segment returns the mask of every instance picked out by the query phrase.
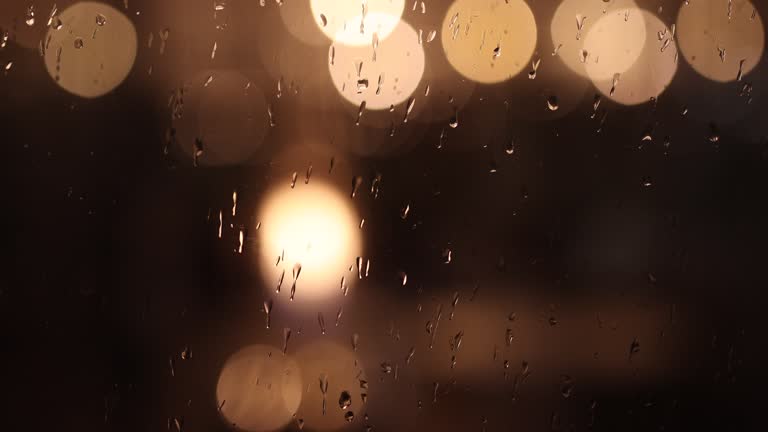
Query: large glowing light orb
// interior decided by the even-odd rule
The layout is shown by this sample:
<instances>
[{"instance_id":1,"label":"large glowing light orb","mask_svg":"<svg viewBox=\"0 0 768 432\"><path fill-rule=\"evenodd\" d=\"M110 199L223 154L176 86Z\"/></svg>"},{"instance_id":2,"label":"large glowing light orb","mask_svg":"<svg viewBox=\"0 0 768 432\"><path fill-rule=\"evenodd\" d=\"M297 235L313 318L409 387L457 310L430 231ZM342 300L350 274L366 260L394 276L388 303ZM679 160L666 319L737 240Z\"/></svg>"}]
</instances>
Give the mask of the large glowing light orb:
<instances>
[{"instance_id":1,"label":"large glowing light orb","mask_svg":"<svg viewBox=\"0 0 768 432\"><path fill-rule=\"evenodd\" d=\"M649 33L646 29L646 14L638 9L628 9L610 12L598 18L584 38L584 43L582 56L588 75L593 79L603 80L612 78L615 74L624 72L631 68L639 58L645 46ZM664 28L663 24L659 29Z\"/></svg>"},{"instance_id":2,"label":"large glowing light orb","mask_svg":"<svg viewBox=\"0 0 768 432\"><path fill-rule=\"evenodd\" d=\"M677 70L677 49L672 32L660 19L651 13L640 9L631 9L627 22L624 14L614 13L603 16L594 25L586 36L585 47L591 48L597 57L586 62L586 70L595 87L606 97L624 105L634 105L647 102L653 97L658 97L670 84ZM629 22L633 23L631 32L626 32Z\"/></svg>"},{"instance_id":3,"label":"large glowing light orb","mask_svg":"<svg viewBox=\"0 0 768 432\"><path fill-rule=\"evenodd\" d=\"M365 1L353 0L310 0L310 5L314 21L320 30L331 40L335 40L340 33L348 34L353 32L370 35L366 41L356 38L339 41L348 44L371 44L370 36L375 33L380 40L386 39L393 31L398 23L403 12L405 4L404 0L369 0Z\"/></svg>"},{"instance_id":4,"label":"large glowing light orb","mask_svg":"<svg viewBox=\"0 0 768 432\"><path fill-rule=\"evenodd\" d=\"M60 87L69 92L85 98L96 98L108 93L121 84L131 71L136 57L137 47L137 38L135 28L129 19L116 9L104 3L88 2L79 2L63 11L57 16L62 24L60 28L51 27L44 42L45 50L44 58L47 71Z\"/></svg>"},{"instance_id":5,"label":"large glowing light orb","mask_svg":"<svg viewBox=\"0 0 768 432\"><path fill-rule=\"evenodd\" d=\"M535 49L537 40L537 27L532 11L523 0L456 0L449 9L445 17L440 31L444 51L450 63L461 75L476 82L489 84L501 82L510 79L529 65L529 61Z\"/></svg>"},{"instance_id":6,"label":"large glowing light orb","mask_svg":"<svg viewBox=\"0 0 768 432\"><path fill-rule=\"evenodd\" d=\"M752 70L760 61L764 51L765 33L761 18L753 4L745 0L720 1L710 0L699 0L681 6L677 20L677 37L682 55L695 71L709 79L720 82L733 81Z\"/></svg>"},{"instance_id":7,"label":"large glowing light orb","mask_svg":"<svg viewBox=\"0 0 768 432\"><path fill-rule=\"evenodd\" d=\"M634 0L613 0L609 2L599 1L565 0L556 8L550 27L552 50L556 57L561 61L571 70L582 76L586 77L584 53L585 37L596 23L603 17L607 15L617 15L628 18L624 21L627 25L621 28L622 33L636 31L640 28L629 11L638 8ZM603 59L609 61L626 62L627 58L626 54L622 60ZM617 41L605 40L603 44L618 44ZM639 54L638 47L632 47L633 51Z\"/></svg>"},{"instance_id":8,"label":"large glowing light orb","mask_svg":"<svg viewBox=\"0 0 768 432\"><path fill-rule=\"evenodd\" d=\"M228 423L233 424L240 430L254 432L278 430L290 422L301 403L303 386L301 372L297 363L278 349L263 345L254 345L242 349L230 357L226 362L220 374L216 389L216 397L221 414Z\"/></svg>"},{"instance_id":9,"label":"large glowing light orb","mask_svg":"<svg viewBox=\"0 0 768 432\"><path fill-rule=\"evenodd\" d=\"M348 287L357 277L357 273L348 271L361 253L360 222L350 204L350 198L332 187L313 179L308 185L299 180L293 189L287 177L285 183L268 194L257 216L260 225L260 266L269 290L273 292L279 288L282 296L290 296L295 279L295 301L318 300L335 295L342 296L341 280L344 276Z\"/></svg>"},{"instance_id":10,"label":"large glowing light orb","mask_svg":"<svg viewBox=\"0 0 768 432\"><path fill-rule=\"evenodd\" d=\"M331 46L329 54L332 59L329 63L329 69L333 83L341 95L355 106L359 106L365 100L367 109L378 110L388 109L392 105L397 105L407 100L418 87L423 75L425 66L425 57L423 47L419 44L417 32L405 22L400 22L389 37L374 48L370 42L366 45L362 44L335 44ZM348 41L355 41L357 36L353 33L345 32L338 39ZM365 35L357 35L363 40Z\"/></svg>"}]
</instances>

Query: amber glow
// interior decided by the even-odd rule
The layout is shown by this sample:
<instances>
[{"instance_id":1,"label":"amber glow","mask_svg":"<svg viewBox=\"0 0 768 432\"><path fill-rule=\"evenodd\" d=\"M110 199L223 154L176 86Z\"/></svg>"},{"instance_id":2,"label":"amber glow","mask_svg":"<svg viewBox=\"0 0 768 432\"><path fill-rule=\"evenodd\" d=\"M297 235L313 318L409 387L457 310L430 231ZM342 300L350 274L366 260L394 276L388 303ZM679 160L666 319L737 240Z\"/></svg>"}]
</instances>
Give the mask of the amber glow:
<instances>
[{"instance_id":1,"label":"amber glow","mask_svg":"<svg viewBox=\"0 0 768 432\"><path fill-rule=\"evenodd\" d=\"M523 0L456 0L445 15L440 31L444 52L451 65L463 76L476 82L490 84L508 80L529 66L529 61L536 47L537 37L536 23L532 11Z\"/></svg>"}]
</instances>

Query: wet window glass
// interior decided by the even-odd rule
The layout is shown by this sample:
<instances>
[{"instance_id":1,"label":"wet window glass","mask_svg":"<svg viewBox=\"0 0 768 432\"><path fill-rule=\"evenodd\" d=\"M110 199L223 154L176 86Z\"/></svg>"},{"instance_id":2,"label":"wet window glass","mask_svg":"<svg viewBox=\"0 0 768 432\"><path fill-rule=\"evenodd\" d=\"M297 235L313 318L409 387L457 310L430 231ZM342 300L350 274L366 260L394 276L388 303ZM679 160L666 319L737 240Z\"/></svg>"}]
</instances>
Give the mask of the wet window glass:
<instances>
[{"instance_id":1,"label":"wet window glass","mask_svg":"<svg viewBox=\"0 0 768 432\"><path fill-rule=\"evenodd\" d=\"M3 406L1 430L324 432L347 431L756 431L765 423L759 410L765 354L763 329L768 143L765 1L747 0L1 0L0 5L0 144L4 183L5 257L0 284Z\"/></svg>"}]
</instances>

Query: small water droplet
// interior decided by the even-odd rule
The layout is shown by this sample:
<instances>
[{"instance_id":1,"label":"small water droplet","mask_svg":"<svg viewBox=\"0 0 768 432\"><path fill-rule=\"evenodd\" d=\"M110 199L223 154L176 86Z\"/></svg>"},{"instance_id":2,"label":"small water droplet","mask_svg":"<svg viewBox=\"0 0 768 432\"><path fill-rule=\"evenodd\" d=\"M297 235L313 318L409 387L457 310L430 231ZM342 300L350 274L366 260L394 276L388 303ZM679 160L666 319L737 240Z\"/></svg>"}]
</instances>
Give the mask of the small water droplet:
<instances>
[{"instance_id":1,"label":"small water droplet","mask_svg":"<svg viewBox=\"0 0 768 432\"><path fill-rule=\"evenodd\" d=\"M558 99L556 95L551 95L546 99L547 106L550 111L557 111L559 108Z\"/></svg>"},{"instance_id":2,"label":"small water droplet","mask_svg":"<svg viewBox=\"0 0 768 432\"><path fill-rule=\"evenodd\" d=\"M561 390L561 394L564 398L568 398L572 395L574 387L573 381L571 377L567 375L561 375L561 384L560 388Z\"/></svg>"},{"instance_id":3,"label":"small water droplet","mask_svg":"<svg viewBox=\"0 0 768 432\"><path fill-rule=\"evenodd\" d=\"M577 27L576 40L580 40L582 31L587 18L587 16L582 16L584 15L577 14L576 17L576 25Z\"/></svg>"},{"instance_id":4,"label":"small water droplet","mask_svg":"<svg viewBox=\"0 0 768 432\"><path fill-rule=\"evenodd\" d=\"M443 250L442 255L443 261L446 265L447 264L451 263L452 259L452 250L447 248Z\"/></svg>"},{"instance_id":5,"label":"small water droplet","mask_svg":"<svg viewBox=\"0 0 768 432\"><path fill-rule=\"evenodd\" d=\"M83 38L77 37L74 39L74 46L76 49L80 49L83 48L84 44Z\"/></svg>"},{"instance_id":6,"label":"small water droplet","mask_svg":"<svg viewBox=\"0 0 768 432\"><path fill-rule=\"evenodd\" d=\"M363 182L363 180L362 176L354 176L352 180L352 185L351 198L355 198Z\"/></svg>"},{"instance_id":7,"label":"small water droplet","mask_svg":"<svg viewBox=\"0 0 768 432\"><path fill-rule=\"evenodd\" d=\"M629 358L631 362L632 357L639 352L640 348L640 346L639 342L637 338L634 338L630 345L629 352Z\"/></svg>"},{"instance_id":8,"label":"small water droplet","mask_svg":"<svg viewBox=\"0 0 768 432\"><path fill-rule=\"evenodd\" d=\"M35 23L35 17L34 6L32 5L27 8L25 19L25 21L26 25L32 27Z\"/></svg>"},{"instance_id":9,"label":"small water droplet","mask_svg":"<svg viewBox=\"0 0 768 432\"><path fill-rule=\"evenodd\" d=\"M342 391L340 395L338 403L341 410L345 410L351 406L352 404L352 399L351 394L347 391Z\"/></svg>"},{"instance_id":10,"label":"small water droplet","mask_svg":"<svg viewBox=\"0 0 768 432\"><path fill-rule=\"evenodd\" d=\"M324 335L326 334L326 330L324 318L322 313L320 312L318 312L318 324L320 328L321 334Z\"/></svg>"},{"instance_id":11,"label":"small water droplet","mask_svg":"<svg viewBox=\"0 0 768 432\"><path fill-rule=\"evenodd\" d=\"M290 339L291 335L291 329L289 328L284 328L283 331L283 345L282 350L283 354L286 354L288 347L288 343Z\"/></svg>"}]
</instances>

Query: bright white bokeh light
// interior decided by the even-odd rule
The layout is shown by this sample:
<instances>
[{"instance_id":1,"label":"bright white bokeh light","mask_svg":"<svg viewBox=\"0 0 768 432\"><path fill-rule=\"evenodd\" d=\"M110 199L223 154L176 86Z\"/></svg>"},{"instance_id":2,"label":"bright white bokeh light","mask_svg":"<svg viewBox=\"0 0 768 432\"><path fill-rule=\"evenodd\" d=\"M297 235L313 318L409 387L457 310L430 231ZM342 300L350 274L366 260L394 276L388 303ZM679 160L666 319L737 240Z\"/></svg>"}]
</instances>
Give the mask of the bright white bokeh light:
<instances>
[{"instance_id":1,"label":"bright white bokeh light","mask_svg":"<svg viewBox=\"0 0 768 432\"><path fill-rule=\"evenodd\" d=\"M286 183L270 192L266 198L257 216L261 224L258 232L260 237L259 256L260 267L268 289L274 292L281 274L285 272L280 295L289 297L293 281L293 271L300 264L301 270L296 286L295 300L318 300L335 295L342 295L340 280L345 277L349 286L358 275L349 271L356 258L361 255L360 222L351 206L349 197L322 182L314 180L305 185L300 179L292 190L286 177Z\"/></svg>"},{"instance_id":2,"label":"bright white bokeh light","mask_svg":"<svg viewBox=\"0 0 768 432\"><path fill-rule=\"evenodd\" d=\"M448 60L455 70L465 77L476 82L488 84L503 82L513 77L530 65L529 61L535 50L537 39L537 27L531 8L522 0L456 0L448 10L440 30L443 49Z\"/></svg>"},{"instance_id":3,"label":"bright white bokeh light","mask_svg":"<svg viewBox=\"0 0 768 432\"><path fill-rule=\"evenodd\" d=\"M370 36L365 40L354 38L338 40L337 38L340 33L346 34L355 33L377 34L380 40L386 39L394 30L402 15L405 4L404 0L369 0L365 1L353 0L310 0L310 4L313 18L318 27L329 39L348 44L371 44Z\"/></svg>"},{"instance_id":4,"label":"bright white bokeh light","mask_svg":"<svg viewBox=\"0 0 768 432\"><path fill-rule=\"evenodd\" d=\"M423 75L425 66L425 56L423 48L418 42L418 34L408 23L400 22L388 38L379 42L378 47L374 49L369 35L361 35L357 32L341 32L338 39L351 43L334 44L330 49L329 55L333 57L333 61L329 63L329 69L334 86L345 99L357 107L365 100L367 109L376 110L383 110L406 101L418 87ZM368 44L359 43L367 38Z\"/></svg>"},{"instance_id":5,"label":"bright white bokeh light","mask_svg":"<svg viewBox=\"0 0 768 432\"><path fill-rule=\"evenodd\" d=\"M692 1L687 5L681 5L677 20L677 38L682 55L695 71L708 79L720 82L735 81L739 75L739 65L743 59L742 75L751 71L760 61L764 52L765 32L761 18L753 4L746 0L732 0L730 4L731 10L729 18L727 1L700 0L702 1Z\"/></svg>"},{"instance_id":6,"label":"bright white bokeh light","mask_svg":"<svg viewBox=\"0 0 768 432\"><path fill-rule=\"evenodd\" d=\"M670 84L677 70L677 49L671 30L660 19L650 12L639 9L631 9L628 21L624 21L625 14L614 13L603 16L590 30L586 37L585 47L592 47L599 60L588 61L586 69L590 78L597 89L606 97L624 105L635 105L647 102L653 97L658 97ZM642 29L633 24L631 31L627 32L628 22L641 23Z\"/></svg>"}]
</instances>

